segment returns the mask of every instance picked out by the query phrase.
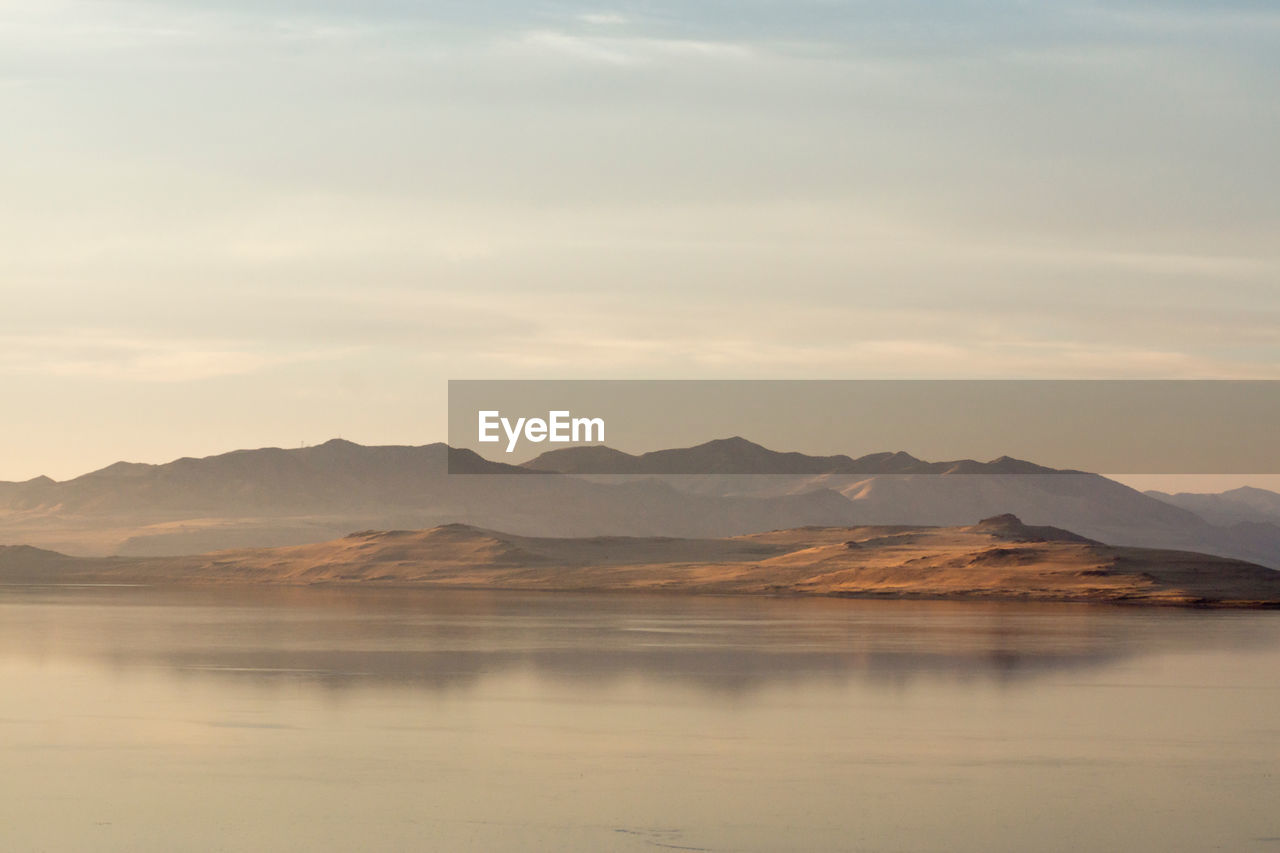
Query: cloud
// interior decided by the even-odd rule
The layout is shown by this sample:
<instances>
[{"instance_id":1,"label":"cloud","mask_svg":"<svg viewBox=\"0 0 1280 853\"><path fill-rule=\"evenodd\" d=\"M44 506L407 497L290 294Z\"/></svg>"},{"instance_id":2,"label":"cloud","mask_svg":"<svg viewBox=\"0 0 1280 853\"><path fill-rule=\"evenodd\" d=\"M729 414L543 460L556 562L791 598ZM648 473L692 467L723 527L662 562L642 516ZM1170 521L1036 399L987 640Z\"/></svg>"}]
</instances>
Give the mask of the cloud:
<instances>
[{"instance_id":1,"label":"cloud","mask_svg":"<svg viewBox=\"0 0 1280 853\"><path fill-rule=\"evenodd\" d=\"M705 40L582 35L549 29L535 29L523 33L515 40L518 45L536 52L575 60L621 66L648 64L678 58L739 61L749 59L756 55L757 50L746 44Z\"/></svg>"}]
</instances>

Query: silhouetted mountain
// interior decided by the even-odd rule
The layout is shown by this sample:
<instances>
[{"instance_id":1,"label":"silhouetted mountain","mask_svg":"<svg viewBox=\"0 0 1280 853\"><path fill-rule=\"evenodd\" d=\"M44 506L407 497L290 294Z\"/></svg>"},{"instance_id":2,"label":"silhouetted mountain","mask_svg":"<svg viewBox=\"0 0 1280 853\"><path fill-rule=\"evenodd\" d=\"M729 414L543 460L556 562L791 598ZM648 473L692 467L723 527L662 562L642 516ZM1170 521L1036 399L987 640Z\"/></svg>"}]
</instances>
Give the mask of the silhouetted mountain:
<instances>
[{"instance_id":1,"label":"silhouetted mountain","mask_svg":"<svg viewBox=\"0 0 1280 853\"><path fill-rule=\"evenodd\" d=\"M1004 474L1059 473L1052 469L1004 456L986 463L969 460L926 462L902 451L869 454L855 459L846 455L812 456L796 452L774 451L737 436L710 441L693 447L655 451L636 455L601 446L581 446L549 451L523 464L529 470L570 474L685 475L805 475L828 474L859 475L895 474Z\"/></svg>"},{"instance_id":2,"label":"silhouetted mountain","mask_svg":"<svg viewBox=\"0 0 1280 853\"><path fill-rule=\"evenodd\" d=\"M287 545L326 540L362 528L417 528L462 521L529 534L572 536L601 534L720 536L809 523L842 523L849 518L849 501L831 491L818 489L800 495L719 497L685 493L657 481L601 485L572 477L542 474L492 461L445 445L367 447L335 439L313 448L243 450L200 459L184 458L160 465L118 463L66 482L45 481L0 485L0 541L40 544L73 553L182 554L219 548Z\"/></svg>"},{"instance_id":3,"label":"silhouetted mountain","mask_svg":"<svg viewBox=\"0 0 1280 853\"><path fill-rule=\"evenodd\" d=\"M317 446L295 449L269 448L237 451L204 458L186 457L161 465L120 462L63 483L41 478L0 489L0 508L26 511L55 508L65 512L106 513L147 509L228 511L247 514L285 510L316 511L407 504L414 505L439 493L439 478L451 464L456 471L531 476L524 469L486 460L468 450L455 450L442 443L418 447L400 446L367 447L337 438Z\"/></svg>"},{"instance_id":4,"label":"silhouetted mountain","mask_svg":"<svg viewBox=\"0 0 1280 853\"><path fill-rule=\"evenodd\" d=\"M122 462L63 483L41 478L21 483L0 483L0 542L31 544L76 554L187 554L224 548L296 545L336 538L358 529L424 528L458 521L525 535L558 536L614 535L715 537L806 525L969 525L982 518L1014 512L1030 526L1055 526L1118 545L1197 550L1280 567L1280 528L1263 522L1216 527L1192 512L1094 474L1051 469L1007 457L989 461L925 462L905 453L878 453L857 458L776 452L738 437L636 456L601 447L576 448L545 454L527 466L511 466L443 445L366 447L338 439L311 448L243 450L199 459L183 458L160 466ZM631 469L623 474L556 474L545 470L555 466L575 470L602 462ZM716 473L650 473L694 470Z\"/></svg>"}]
</instances>

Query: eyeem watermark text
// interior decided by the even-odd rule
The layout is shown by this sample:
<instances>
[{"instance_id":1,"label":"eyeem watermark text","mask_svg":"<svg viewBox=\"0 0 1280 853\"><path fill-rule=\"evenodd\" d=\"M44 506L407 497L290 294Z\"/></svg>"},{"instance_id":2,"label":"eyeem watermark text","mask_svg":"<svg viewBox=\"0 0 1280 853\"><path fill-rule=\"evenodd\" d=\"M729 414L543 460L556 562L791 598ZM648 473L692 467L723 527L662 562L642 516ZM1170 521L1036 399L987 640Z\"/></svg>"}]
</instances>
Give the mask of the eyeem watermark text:
<instances>
[{"instance_id":1,"label":"eyeem watermark text","mask_svg":"<svg viewBox=\"0 0 1280 853\"><path fill-rule=\"evenodd\" d=\"M492 443L501 441L499 430L506 435L507 442L506 453L514 452L516 446L521 438L534 443L546 441L553 443L604 442L604 420L600 418L574 418L568 410L549 411L547 419L519 417L513 422L496 410L478 411L478 441Z\"/></svg>"}]
</instances>

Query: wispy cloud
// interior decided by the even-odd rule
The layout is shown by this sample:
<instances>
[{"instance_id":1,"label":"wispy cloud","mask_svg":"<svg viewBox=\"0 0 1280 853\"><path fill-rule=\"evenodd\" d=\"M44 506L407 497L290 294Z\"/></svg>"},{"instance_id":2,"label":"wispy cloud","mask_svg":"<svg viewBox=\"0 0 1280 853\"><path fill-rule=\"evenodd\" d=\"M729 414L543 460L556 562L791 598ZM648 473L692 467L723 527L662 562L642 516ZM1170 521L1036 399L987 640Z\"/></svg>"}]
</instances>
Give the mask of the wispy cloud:
<instances>
[{"instance_id":1,"label":"wispy cloud","mask_svg":"<svg viewBox=\"0 0 1280 853\"><path fill-rule=\"evenodd\" d=\"M627 24L630 20L628 17L621 14L609 12L586 12L578 15L577 20L590 25L599 26L615 26Z\"/></svg>"},{"instance_id":2,"label":"wispy cloud","mask_svg":"<svg viewBox=\"0 0 1280 853\"><path fill-rule=\"evenodd\" d=\"M515 41L518 45L537 52L575 60L613 65L641 65L679 58L740 61L757 55L757 49L749 45L739 43L701 40L579 34L550 29L538 29L525 32Z\"/></svg>"}]
</instances>

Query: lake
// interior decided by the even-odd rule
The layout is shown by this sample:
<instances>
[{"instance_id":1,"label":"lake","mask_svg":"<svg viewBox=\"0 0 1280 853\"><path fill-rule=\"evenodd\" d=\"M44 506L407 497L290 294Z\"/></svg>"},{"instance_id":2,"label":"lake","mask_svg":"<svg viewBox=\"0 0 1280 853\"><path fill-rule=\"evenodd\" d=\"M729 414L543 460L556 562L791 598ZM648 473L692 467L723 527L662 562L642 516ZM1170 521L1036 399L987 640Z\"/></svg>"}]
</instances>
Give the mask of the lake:
<instances>
[{"instance_id":1,"label":"lake","mask_svg":"<svg viewBox=\"0 0 1280 853\"><path fill-rule=\"evenodd\" d=\"M7 851L353 851L357 850L1038 851L1280 851L1280 614L1053 605L319 589L188 590L0 587L0 849Z\"/></svg>"}]
</instances>

